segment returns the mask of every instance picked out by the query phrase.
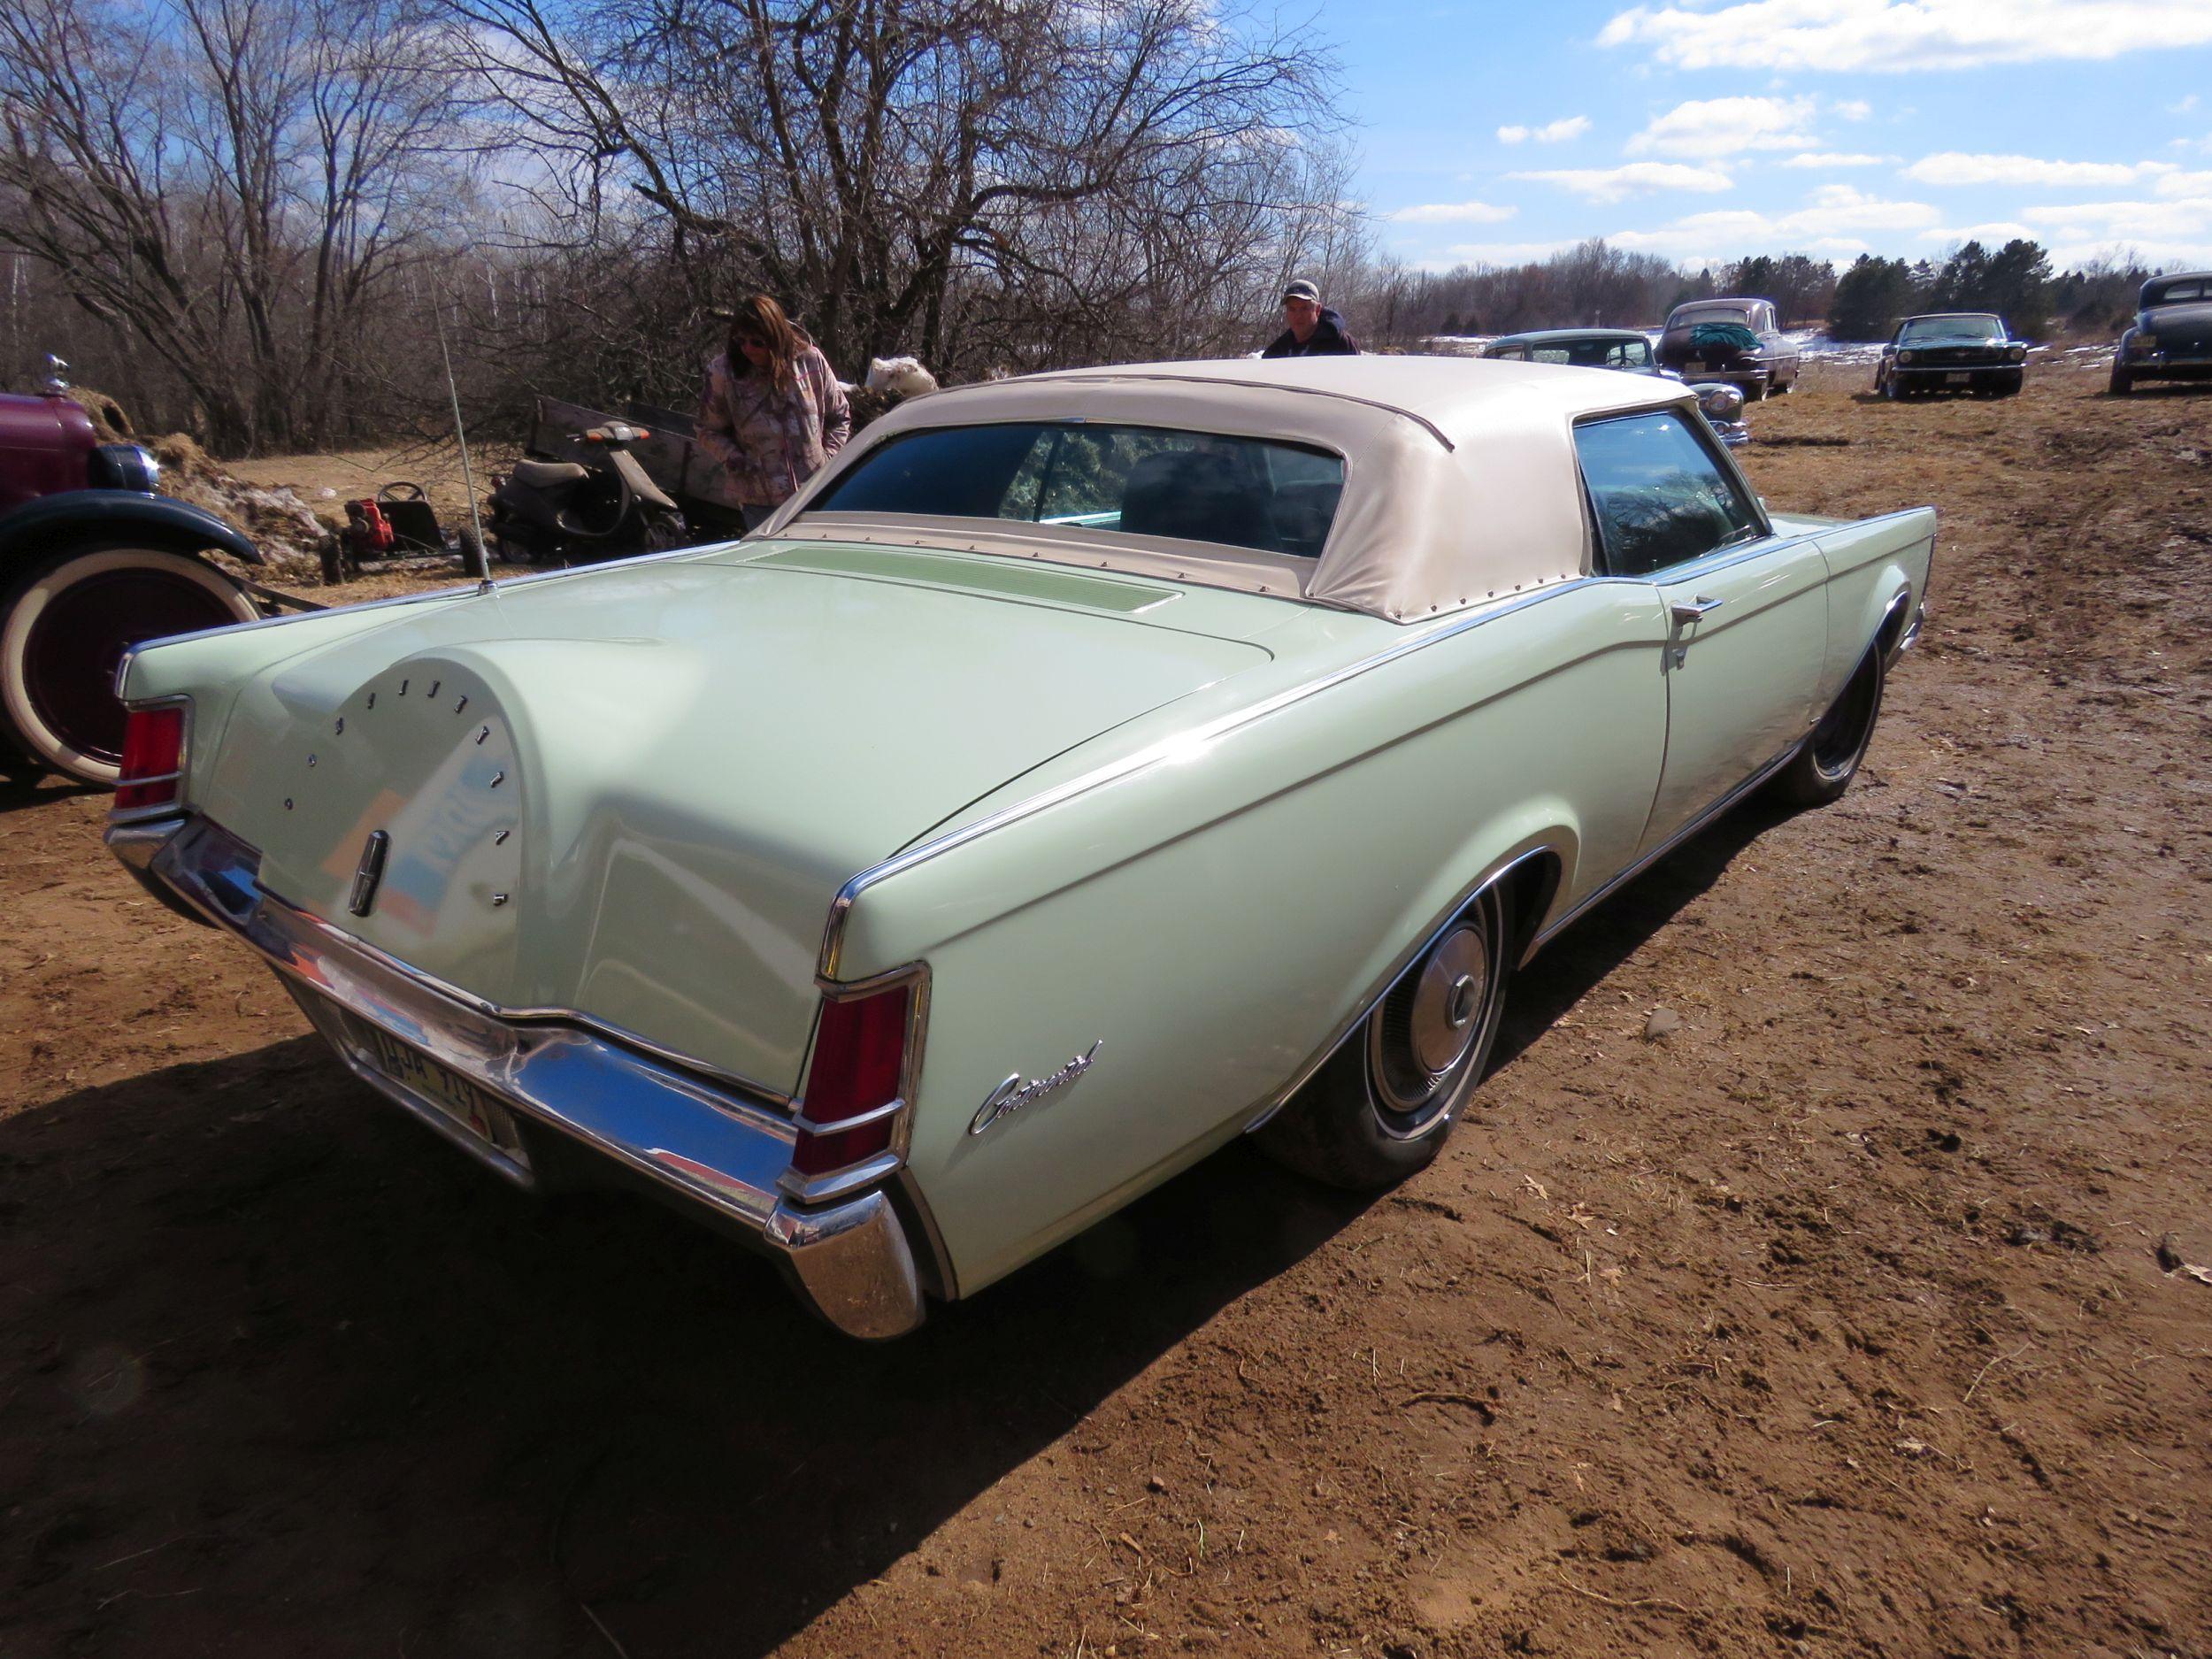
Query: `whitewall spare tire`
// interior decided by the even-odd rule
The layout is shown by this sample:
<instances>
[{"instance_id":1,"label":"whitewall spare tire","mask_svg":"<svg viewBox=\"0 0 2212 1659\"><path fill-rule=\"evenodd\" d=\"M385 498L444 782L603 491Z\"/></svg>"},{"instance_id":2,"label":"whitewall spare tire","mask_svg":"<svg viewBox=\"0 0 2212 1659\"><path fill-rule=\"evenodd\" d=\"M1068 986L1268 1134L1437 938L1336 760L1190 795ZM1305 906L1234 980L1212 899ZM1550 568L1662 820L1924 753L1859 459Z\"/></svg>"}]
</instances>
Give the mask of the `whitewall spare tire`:
<instances>
[{"instance_id":1,"label":"whitewall spare tire","mask_svg":"<svg viewBox=\"0 0 2212 1659\"><path fill-rule=\"evenodd\" d=\"M111 787L119 772L125 713L113 694L114 675L124 652L149 640L257 619L250 596L218 570L188 556L136 545L78 546L35 560L0 595L0 738L35 764L81 781Z\"/></svg>"}]
</instances>

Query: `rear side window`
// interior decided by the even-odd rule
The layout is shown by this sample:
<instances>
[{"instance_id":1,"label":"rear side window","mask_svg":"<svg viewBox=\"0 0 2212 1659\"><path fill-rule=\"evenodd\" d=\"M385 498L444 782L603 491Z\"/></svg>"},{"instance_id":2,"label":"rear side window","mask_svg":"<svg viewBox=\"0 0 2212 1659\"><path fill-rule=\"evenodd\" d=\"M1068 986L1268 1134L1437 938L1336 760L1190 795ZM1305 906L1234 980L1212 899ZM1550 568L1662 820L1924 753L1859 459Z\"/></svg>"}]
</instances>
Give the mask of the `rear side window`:
<instances>
[{"instance_id":1,"label":"rear side window","mask_svg":"<svg viewBox=\"0 0 2212 1659\"><path fill-rule=\"evenodd\" d=\"M1172 538L1312 557L1323 550L1343 488L1342 458L1308 446L1237 435L1122 425L1038 422L928 429L895 437L864 457L808 510L987 518L1079 527L1088 532Z\"/></svg>"},{"instance_id":2,"label":"rear side window","mask_svg":"<svg viewBox=\"0 0 2212 1659\"><path fill-rule=\"evenodd\" d=\"M1686 421L1673 411L1662 411L1587 423L1575 428L1575 442L1607 572L1618 576L1649 576L1763 534L1755 508Z\"/></svg>"}]
</instances>

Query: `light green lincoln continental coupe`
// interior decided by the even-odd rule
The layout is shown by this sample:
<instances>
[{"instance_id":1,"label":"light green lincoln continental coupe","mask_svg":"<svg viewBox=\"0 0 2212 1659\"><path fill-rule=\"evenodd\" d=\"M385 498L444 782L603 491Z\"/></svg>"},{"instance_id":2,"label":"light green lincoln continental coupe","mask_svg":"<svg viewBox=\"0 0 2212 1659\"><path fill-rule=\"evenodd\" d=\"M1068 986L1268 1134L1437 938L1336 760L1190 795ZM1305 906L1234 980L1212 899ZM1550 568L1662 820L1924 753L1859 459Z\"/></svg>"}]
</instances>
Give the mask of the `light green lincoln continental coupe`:
<instances>
[{"instance_id":1,"label":"light green lincoln continental coupe","mask_svg":"<svg viewBox=\"0 0 2212 1659\"><path fill-rule=\"evenodd\" d=\"M1439 358L1363 357L1133 365L1033 377L920 397L877 424L761 530L741 542L185 637L140 649L119 677L132 718L109 842L157 894L262 952L347 1066L429 1126L524 1187L630 1176L767 1248L831 1323L864 1338L910 1330L926 1302L979 1290L1241 1133L1325 1181L1380 1186L1424 1165L1481 1079L1511 974L1569 920L1757 785L1816 804L1845 789L1871 735L1888 663L1915 635L1935 530L1926 510L1856 523L1772 517L1711 436L1686 388L1598 371Z\"/></svg>"}]
</instances>

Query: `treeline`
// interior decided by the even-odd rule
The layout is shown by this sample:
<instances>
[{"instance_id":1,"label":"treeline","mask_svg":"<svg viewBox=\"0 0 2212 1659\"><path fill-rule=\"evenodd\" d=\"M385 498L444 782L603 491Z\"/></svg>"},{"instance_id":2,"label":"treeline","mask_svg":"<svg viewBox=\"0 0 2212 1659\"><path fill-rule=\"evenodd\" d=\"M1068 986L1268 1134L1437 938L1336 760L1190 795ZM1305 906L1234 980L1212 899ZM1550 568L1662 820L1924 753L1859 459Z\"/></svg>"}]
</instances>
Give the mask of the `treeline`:
<instances>
[{"instance_id":1,"label":"treeline","mask_svg":"<svg viewBox=\"0 0 2212 1659\"><path fill-rule=\"evenodd\" d=\"M1284 280L1310 275L1371 344L1567 324L1652 325L1681 300L1738 291L1773 297L1791 326L1830 314L1870 335L1890 313L1934 303L1994 304L2032 332L2047 318L2107 325L2134 275L2118 267L2054 275L2033 244L1962 248L1940 267L1863 258L1846 272L1798 252L1696 271L1595 242L1525 265L1419 273L1376 257L1370 220L1350 196L1340 82L1329 49L1299 27L1209 0L18 0L0 11L0 378L21 387L52 349L151 429L188 428L225 454L379 442L444 422L443 345L475 422L514 433L534 393L687 406L734 297L766 290L810 329L841 373L857 379L870 357L912 352L948 380L1082 363L1245 352L1272 333Z\"/></svg>"},{"instance_id":2,"label":"treeline","mask_svg":"<svg viewBox=\"0 0 2212 1659\"><path fill-rule=\"evenodd\" d=\"M16 385L52 349L150 426L189 426L224 453L332 446L433 423L442 403L441 326L472 408L513 428L531 392L688 404L733 299L758 289L781 299L849 378L874 357L911 351L948 378L1112 358L1242 350L1294 272L1348 289L1368 257L1369 232L1348 192L1333 57L1302 28L1190 0L37 0L0 7L0 334Z\"/></svg>"},{"instance_id":3,"label":"treeline","mask_svg":"<svg viewBox=\"0 0 2212 1659\"><path fill-rule=\"evenodd\" d=\"M1549 257L1510 266L1463 266L1443 273L1376 271L1360 298L1360 316L1372 336L1401 343L1436 335L1490 335L1564 326L1655 327L1678 303L1724 295L1770 298L1785 329L1821 326L1839 340L1886 339L1903 316L1928 311L1995 311L2030 339L2062 332L2104 335L2116 332L2133 311L2136 291L2152 273L2132 259L2112 259L2055 275L2040 245L2016 239L1994 250L1970 240L1939 263L1861 256L1839 274L1832 263L1801 253L1755 257L1724 265L1694 269L1593 240Z\"/></svg>"}]
</instances>

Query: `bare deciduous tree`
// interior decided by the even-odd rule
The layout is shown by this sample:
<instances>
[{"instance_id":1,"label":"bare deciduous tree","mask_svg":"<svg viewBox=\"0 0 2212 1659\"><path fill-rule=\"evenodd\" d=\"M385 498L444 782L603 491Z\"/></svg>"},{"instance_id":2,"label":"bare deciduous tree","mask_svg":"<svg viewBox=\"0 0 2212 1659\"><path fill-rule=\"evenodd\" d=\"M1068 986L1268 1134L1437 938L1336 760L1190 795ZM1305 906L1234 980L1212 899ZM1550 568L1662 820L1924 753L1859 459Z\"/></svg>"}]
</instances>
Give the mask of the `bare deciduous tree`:
<instances>
[{"instance_id":1,"label":"bare deciduous tree","mask_svg":"<svg viewBox=\"0 0 2212 1659\"><path fill-rule=\"evenodd\" d=\"M325 442L355 425L374 372L363 331L371 300L408 261L428 257L453 203L451 83L432 56L433 33L403 0L16 0L0 10L0 241L56 270L78 304L137 335L188 387L211 442L230 449Z\"/></svg>"}]
</instances>

